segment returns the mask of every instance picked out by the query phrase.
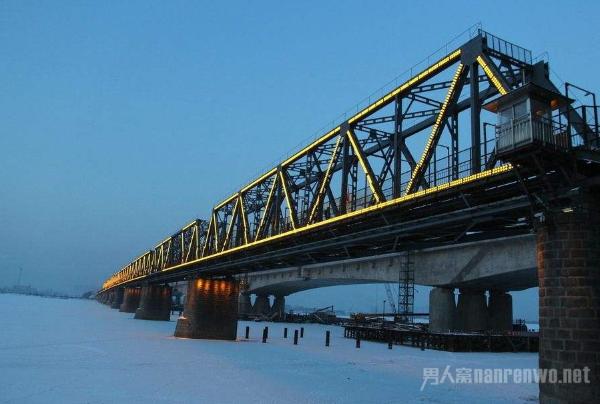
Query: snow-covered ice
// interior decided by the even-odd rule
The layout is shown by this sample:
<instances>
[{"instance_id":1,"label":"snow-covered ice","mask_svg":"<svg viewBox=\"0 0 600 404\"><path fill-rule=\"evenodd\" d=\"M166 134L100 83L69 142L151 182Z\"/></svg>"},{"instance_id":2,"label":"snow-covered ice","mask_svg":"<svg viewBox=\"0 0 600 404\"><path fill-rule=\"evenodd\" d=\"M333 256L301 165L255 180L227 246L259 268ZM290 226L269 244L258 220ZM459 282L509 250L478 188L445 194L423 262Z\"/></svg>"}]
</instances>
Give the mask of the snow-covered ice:
<instances>
[{"instance_id":1,"label":"snow-covered ice","mask_svg":"<svg viewBox=\"0 0 600 404\"><path fill-rule=\"evenodd\" d=\"M396 346L390 352L385 344L363 342L360 350L354 347L354 340L344 339L341 327L305 325L305 336L296 347L290 338L283 340L283 327L287 326L292 337L297 324L239 322L238 342L173 339L176 316L169 322L134 320L132 314L120 313L94 301L66 300L14 295L0 295L0 403L111 403L115 402L194 403L347 403L455 402L474 403L537 401L538 388L536 384L440 384L420 390L423 379L423 368L467 367L482 368L536 368L538 354L453 353ZM269 343L261 344L260 335L264 326L269 326ZM323 346L326 329L331 330L332 339L330 348ZM251 340L243 340L245 325L251 326Z\"/></svg>"}]
</instances>

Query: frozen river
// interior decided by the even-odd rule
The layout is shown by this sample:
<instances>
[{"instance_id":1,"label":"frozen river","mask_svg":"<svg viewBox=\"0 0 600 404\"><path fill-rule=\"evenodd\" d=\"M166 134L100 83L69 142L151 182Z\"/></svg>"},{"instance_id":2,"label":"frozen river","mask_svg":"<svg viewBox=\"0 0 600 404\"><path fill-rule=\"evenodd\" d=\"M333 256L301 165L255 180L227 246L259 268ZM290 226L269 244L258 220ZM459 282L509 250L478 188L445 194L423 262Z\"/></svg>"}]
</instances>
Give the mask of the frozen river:
<instances>
[{"instance_id":1,"label":"frozen river","mask_svg":"<svg viewBox=\"0 0 600 404\"><path fill-rule=\"evenodd\" d=\"M134 320L132 314L121 313L93 301L56 299L0 294L0 403L86 403L141 402L164 403L356 403L447 402L474 403L537 401L537 384L489 384L440 382L444 370L483 368L537 368L538 354L451 353L396 346L390 351L386 345L363 341L360 349L354 348L355 341L343 338L343 328L305 324L305 336L296 347L292 343L292 338L283 339L283 327L289 327L291 337L297 324L239 322L237 342L173 339L176 316L169 322ZM424 379L424 369L438 369L437 386L430 370L425 388L421 390ZM260 333L269 325L269 343L261 344ZM324 347L325 330L332 330L331 347ZM252 327L250 340L243 339L245 325Z\"/></svg>"}]
</instances>

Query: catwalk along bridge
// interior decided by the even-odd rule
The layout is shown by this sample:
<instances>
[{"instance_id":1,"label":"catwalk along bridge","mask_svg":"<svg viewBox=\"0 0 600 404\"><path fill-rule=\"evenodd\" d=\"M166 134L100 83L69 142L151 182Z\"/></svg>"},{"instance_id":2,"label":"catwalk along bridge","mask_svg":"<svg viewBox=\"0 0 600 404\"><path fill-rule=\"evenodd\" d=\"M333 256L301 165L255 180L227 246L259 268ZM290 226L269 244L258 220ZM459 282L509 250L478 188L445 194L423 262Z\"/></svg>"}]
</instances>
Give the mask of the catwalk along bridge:
<instances>
[{"instance_id":1,"label":"catwalk along bridge","mask_svg":"<svg viewBox=\"0 0 600 404\"><path fill-rule=\"evenodd\" d=\"M98 294L99 300L137 307L140 293L142 301L136 315L140 318L155 318L158 295L170 295L168 283L188 279L186 309L177 326L176 335L189 337L234 338L239 282L246 274L448 245L536 233L540 295L540 324L550 340L556 337L554 327L562 316L578 316L565 308L595 302L596 308L590 316L600 313L598 289L589 292L584 303L566 301L561 312L553 305L565 292L556 288L570 285L563 279L577 272L577 287L598 284L600 268L592 275L585 265L594 260L600 249L588 249L587 240L599 240L596 192L600 171L597 107L594 94L567 82L558 87L550 79L548 62L534 61L530 51L479 29L473 37L398 84L387 93L345 119L310 144L216 205L207 218L194 220L107 278ZM562 366L553 361L559 345L541 340L542 365ZM406 288L403 310L410 314L412 297ZM592 334L598 335L598 325L589 325Z\"/></svg>"}]
</instances>

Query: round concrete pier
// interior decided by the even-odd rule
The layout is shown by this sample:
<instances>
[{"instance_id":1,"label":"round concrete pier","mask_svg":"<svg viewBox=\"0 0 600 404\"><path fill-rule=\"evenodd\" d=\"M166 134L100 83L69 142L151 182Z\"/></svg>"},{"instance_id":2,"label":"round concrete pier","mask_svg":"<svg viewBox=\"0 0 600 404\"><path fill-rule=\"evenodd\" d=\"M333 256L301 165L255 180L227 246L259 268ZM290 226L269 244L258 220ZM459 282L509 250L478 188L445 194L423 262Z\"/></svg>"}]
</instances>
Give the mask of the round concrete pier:
<instances>
[{"instance_id":1,"label":"round concrete pier","mask_svg":"<svg viewBox=\"0 0 600 404\"><path fill-rule=\"evenodd\" d=\"M491 290L490 293L488 309L489 315L489 321L488 325L490 330L497 331L512 331L513 316L512 315L512 296L504 291L495 290Z\"/></svg>"},{"instance_id":2,"label":"round concrete pier","mask_svg":"<svg viewBox=\"0 0 600 404\"><path fill-rule=\"evenodd\" d=\"M266 316L270 314L270 304L268 295L264 294L258 294L256 298L255 302L253 306L253 313L257 315L264 315Z\"/></svg>"},{"instance_id":3,"label":"round concrete pier","mask_svg":"<svg viewBox=\"0 0 600 404\"><path fill-rule=\"evenodd\" d=\"M141 293L140 304L135 313L134 319L170 321L171 303L171 287L164 285L146 285L141 288Z\"/></svg>"},{"instance_id":4,"label":"round concrete pier","mask_svg":"<svg viewBox=\"0 0 600 404\"><path fill-rule=\"evenodd\" d=\"M430 291L429 298L429 330L433 332L447 332L456 329L456 304L453 289L435 287Z\"/></svg>"},{"instance_id":5,"label":"round concrete pier","mask_svg":"<svg viewBox=\"0 0 600 404\"><path fill-rule=\"evenodd\" d=\"M235 280L217 280L197 279L189 282L184 313L178 320L174 337L202 339L212 339L235 340L237 335L238 307L239 283Z\"/></svg>"},{"instance_id":6,"label":"round concrete pier","mask_svg":"<svg viewBox=\"0 0 600 404\"><path fill-rule=\"evenodd\" d=\"M466 331L480 331L488 329L488 314L485 294L483 290L469 289L460 289L460 293L458 297L457 314L457 321L459 330Z\"/></svg>"},{"instance_id":7,"label":"round concrete pier","mask_svg":"<svg viewBox=\"0 0 600 404\"><path fill-rule=\"evenodd\" d=\"M129 287L125 289L123 300L123 302L121 305L119 310L120 312L135 313L139 305L141 297L141 288L129 288Z\"/></svg>"},{"instance_id":8,"label":"round concrete pier","mask_svg":"<svg viewBox=\"0 0 600 404\"><path fill-rule=\"evenodd\" d=\"M283 295L275 295L274 301L271 310L271 315L276 315L277 320L278 319L282 319L285 314L285 296Z\"/></svg>"},{"instance_id":9,"label":"round concrete pier","mask_svg":"<svg viewBox=\"0 0 600 404\"><path fill-rule=\"evenodd\" d=\"M240 316L246 316L252 313L252 308L251 297L249 293L247 293L241 292L239 298L239 305L238 312Z\"/></svg>"},{"instance_id":10,"label":"round concrete pier","mask_svg":"<svg viewBox=\"0 0 600 404\"><path fill-rule=\"evenodd\" d=\"M111 303L111 308L114 309L119 309L123 301L124 293L124 288L120 287L121 288L116 288L116 290L112 293L114 293L112 302Z\"/></svg>"}]
</instances>

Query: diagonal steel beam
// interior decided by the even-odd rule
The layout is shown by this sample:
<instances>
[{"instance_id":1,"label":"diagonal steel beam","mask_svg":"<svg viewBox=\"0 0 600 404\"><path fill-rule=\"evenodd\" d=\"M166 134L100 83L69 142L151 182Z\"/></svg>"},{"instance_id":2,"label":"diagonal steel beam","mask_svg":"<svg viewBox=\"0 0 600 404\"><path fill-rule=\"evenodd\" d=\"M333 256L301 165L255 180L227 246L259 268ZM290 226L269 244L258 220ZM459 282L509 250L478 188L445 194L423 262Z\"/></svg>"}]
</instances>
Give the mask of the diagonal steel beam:
<instances>
[{"instance_id":1,"label":"diagonal steel beam","mask_svg":"<svg viewBox=\"0 0 600 404\"><path fill-rule=\"evenodd\" d=\"M329 162L324 176L319 187L319 191L316 196L313 202L307 222L309 225L313 221L320 205L326 188L328 188L329 184L332 174L332 169L336 164L341 148L342 141L345 136L341 135L337 139L334 150Z\"/></svg>"},{"instance_id":2,"label":"diagonal steel beam","mask_svg":"<svg viewBox=\"0 0 600 404\"><path fill-rule=\"evenodd\" d=\"M353 149L354 153L358 158L360 164L366 176L368 184L371 189L374 198L377 204L386 200L381 189L376 179L370 164L363 151L352 129L349 128L346 133L347 138L348 138Z\"/></svg>"},{"instance_id":3,"label":"diagonal steel beam","mask_svg":"<svg viewBox=\"0 0 600 404\"><path fill-rule=\"evenodd\" d=\"M481 66L488 77L490 81L495 87L501 95L507 94L510 90L510 86L504 77L493 62L492 62L488 56L484 54L481 54L476 57L477 62Z\"/></svg>"},{"instance_id":4,"label":"diagonal steel beam","mask_svg":"<svg viewBox=\"0 0 600 404\"><path fill-rule=\"evenodd\" d=\"M413 171L413 174L406 188L406 195L416 190L417 185L423 175L431 157L434 149L437 144L443 128L443 122L446 117L448 106L456 100L462 88L463 80L467 71L466 66L461 63L460 62L453 78L452 82L440 111L433 126L426 145L420 160Z\"/></svg>"},{"instance_id":5,"label":"diagonal steel beam","mask_svg":"<svg viewBox=\"0 0 600 404\"><path fill-rule=\"evenodd\" d=\"M243 232L244 242L247 244L249 241L250 236L249 235L249 227L248 220L245 207L244 204L244 198L243 193L240 192L238 202L240 207L241 223L243 227Z\"/></svg>"},{"instance_id":6,"label":"diagonal steel beam","mask_svg":"<svg viewBox=\"0 0 600 404\"><path fill-rule=\"evenodd\" d=\"M231 233L237 218L239 206L239 199L237 199L232 212L232 216L231 221L228 227L222 244L221 251L223 251L227 248L230 243Z\"/></svg>"},{"instance_id":7,"label":"diagonal steel beam","mask_svg":"<svg viewBox=\"0 0 600 404\"><path fill-rule=\"evenodd\" d=\"M293 229L296 229L298 226L298 220L296 208L293 200L291 195L289 191L289 184L287 175L282 168L279 172L279 175L282 186L284 192L284 196L287 203L288 208L290 212L290 217L292 224Z\"/></svg>"},{"instance_id":8,"label":"diagonal steel beam","mask_svg":"<svg viewBox=\"0 0 600 404\"><path fill-rule=\"evenodd\" d=\"M265 223L267 216L269 216L271 206L273 198L274 192L277 186L278 178L279 177L275 176L264 208L263 214L259 223L255 236L255 241L259 239Z\"/></svg>"}]
</instances>

